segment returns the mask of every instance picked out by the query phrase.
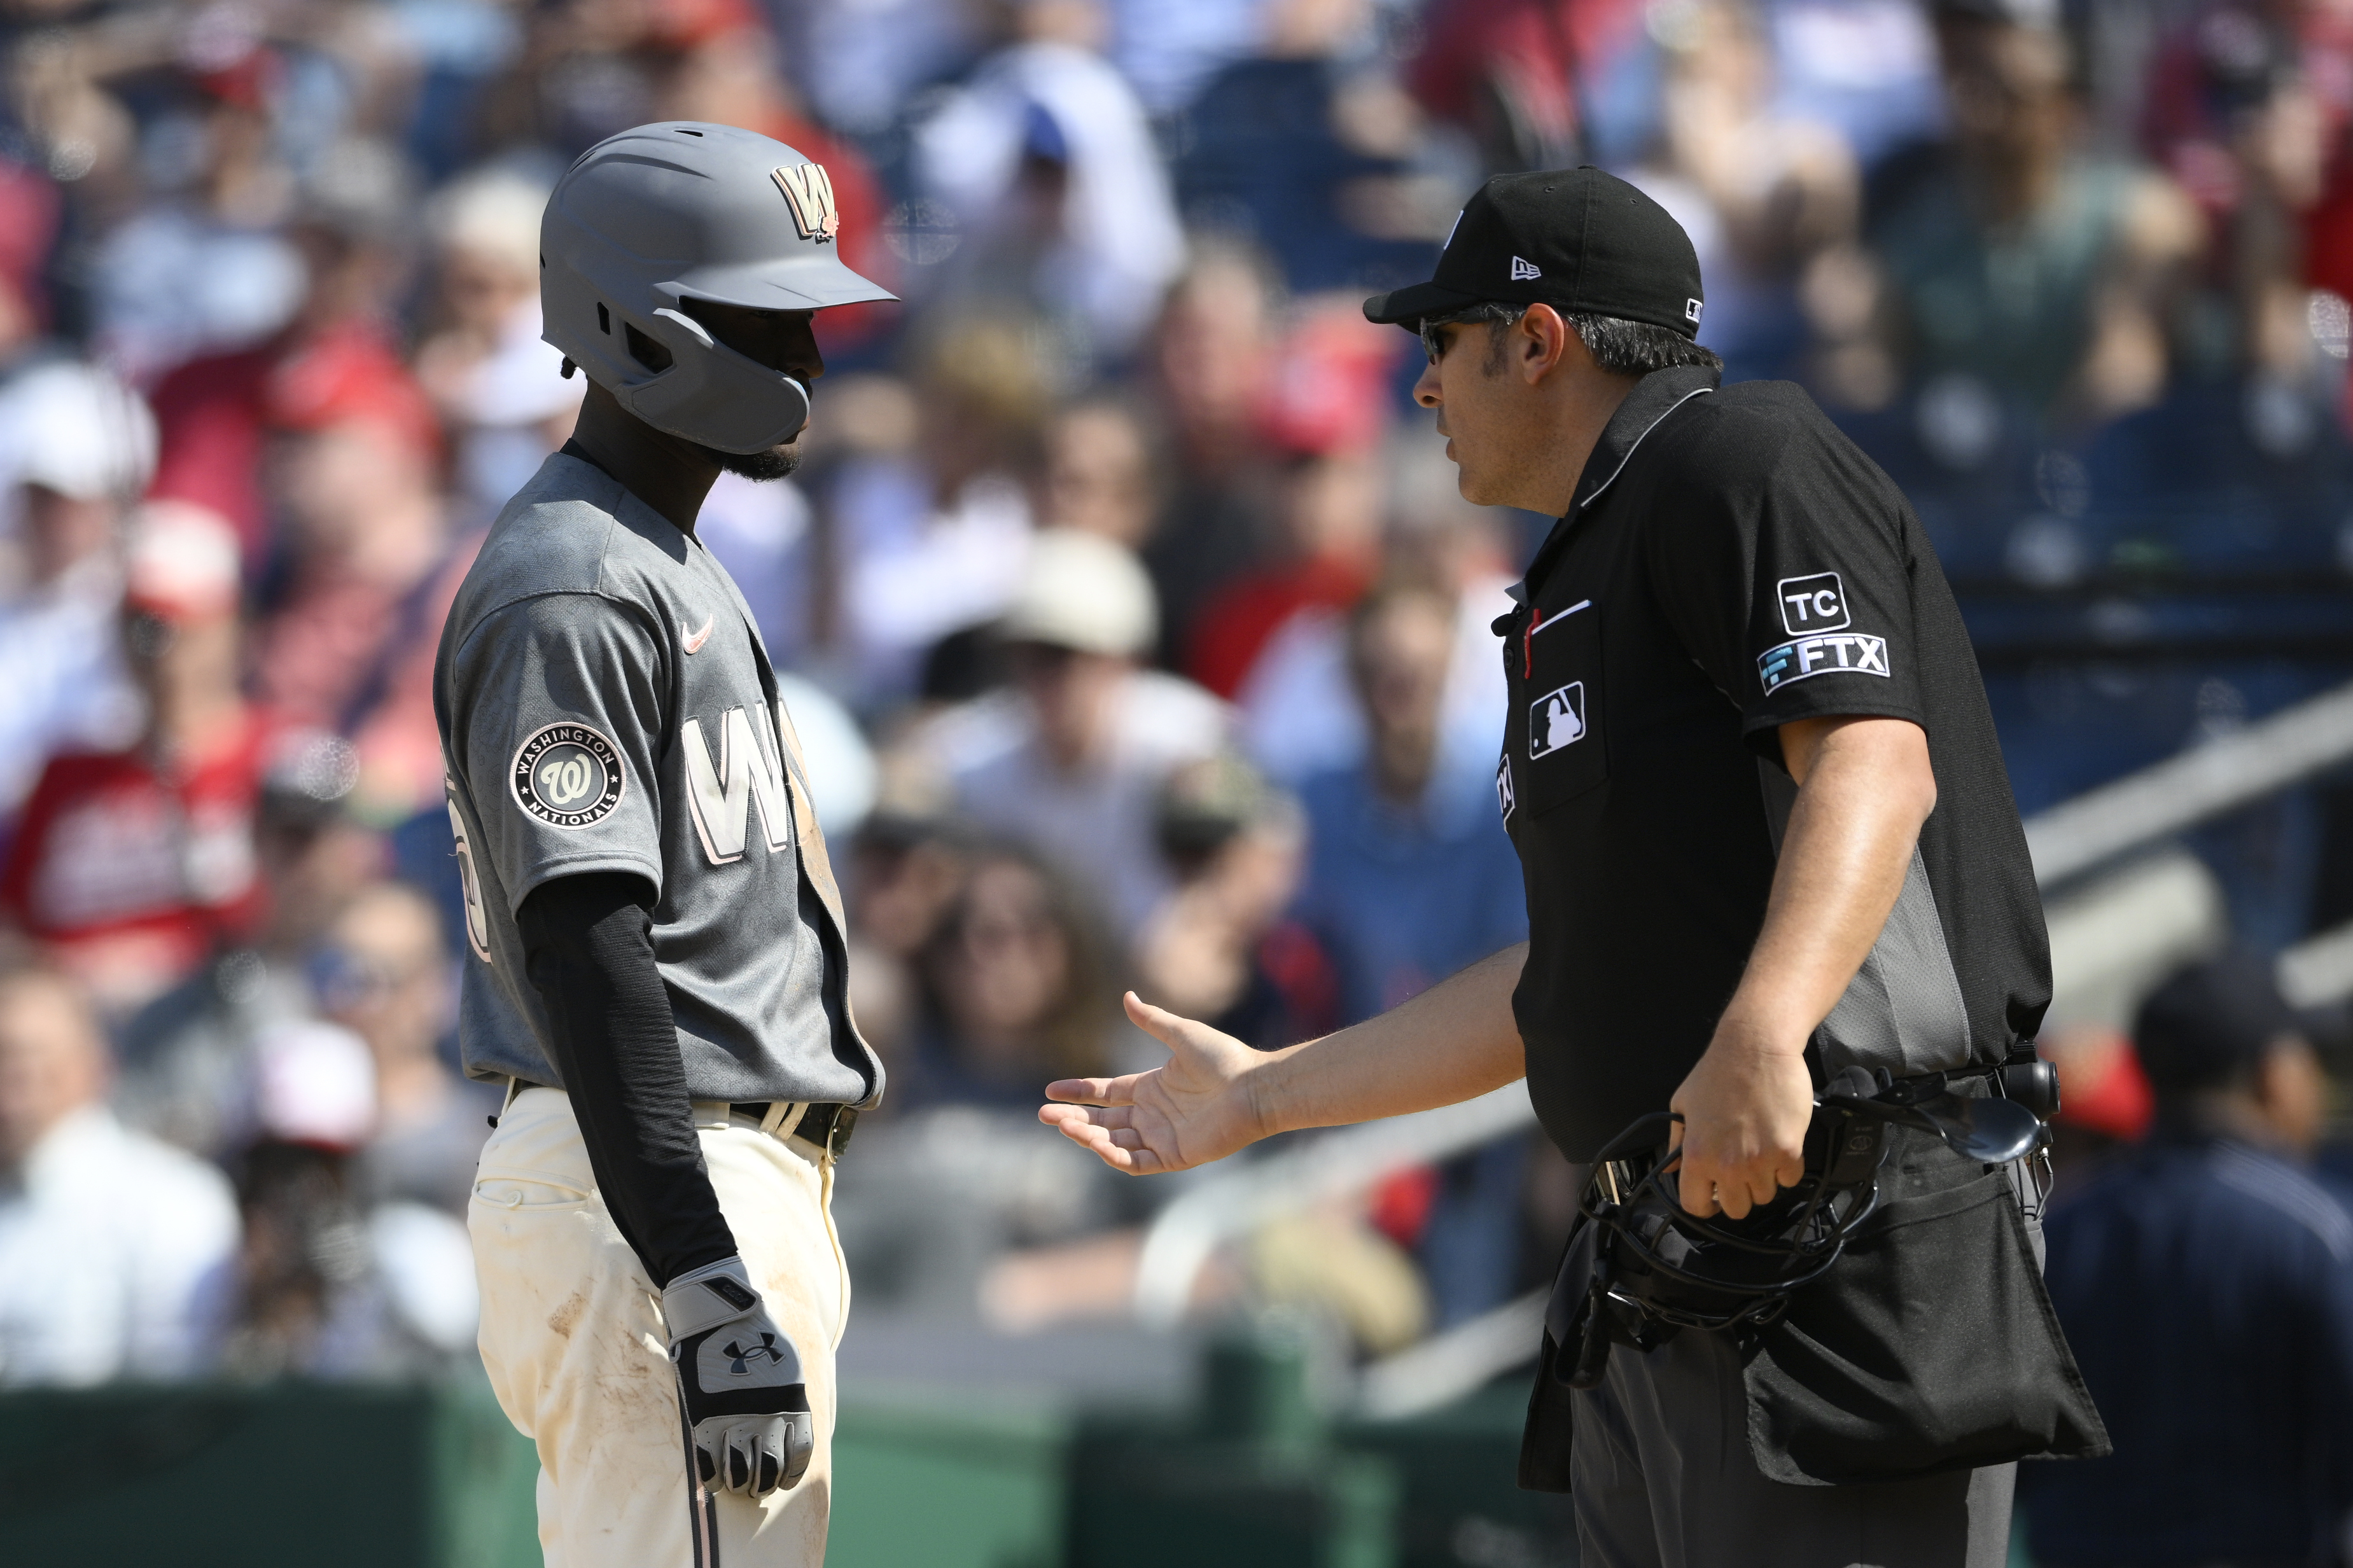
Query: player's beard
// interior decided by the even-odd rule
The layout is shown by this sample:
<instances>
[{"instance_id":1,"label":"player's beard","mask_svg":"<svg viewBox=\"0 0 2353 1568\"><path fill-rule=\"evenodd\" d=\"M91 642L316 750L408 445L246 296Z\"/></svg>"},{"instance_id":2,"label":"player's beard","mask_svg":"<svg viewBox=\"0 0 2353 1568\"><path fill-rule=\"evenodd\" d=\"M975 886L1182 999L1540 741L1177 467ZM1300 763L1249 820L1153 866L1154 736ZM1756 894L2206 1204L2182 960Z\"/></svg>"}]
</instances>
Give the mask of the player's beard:
<instances>
[{"instance_id":1,"label":"player's beard","mask_svg":"<svg viewBox=\"0 0 2353 1568\"><path fill-rule=\"evenodd\" d=\"M723 470L757 482L783 479L797 470L801 461L800 443L797 440L785 445L753 453L733 453L702 446L702 452Z\"/></svg>"}]
</instances>

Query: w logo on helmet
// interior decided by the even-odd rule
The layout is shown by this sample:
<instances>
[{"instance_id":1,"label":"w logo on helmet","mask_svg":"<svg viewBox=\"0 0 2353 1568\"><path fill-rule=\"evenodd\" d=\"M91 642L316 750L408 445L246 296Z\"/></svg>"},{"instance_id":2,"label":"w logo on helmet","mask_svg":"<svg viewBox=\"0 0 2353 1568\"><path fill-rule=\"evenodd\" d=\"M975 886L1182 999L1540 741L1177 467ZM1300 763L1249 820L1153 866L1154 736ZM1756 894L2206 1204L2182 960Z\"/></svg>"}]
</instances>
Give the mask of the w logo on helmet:
<instances>
[{"instance_id":1,"label":"w logo on helmet","mask_svg":"<svg viewBox=\"0 0 2353 1568\"><path fill-rule=\"evenodd\" d=\"M828 174L821 164L810 161L790 168L780 166L772 171L772 177L786 198L801 237L823 245L837 238L840 224L834 190Z\"/></svg>"}]
</instances>

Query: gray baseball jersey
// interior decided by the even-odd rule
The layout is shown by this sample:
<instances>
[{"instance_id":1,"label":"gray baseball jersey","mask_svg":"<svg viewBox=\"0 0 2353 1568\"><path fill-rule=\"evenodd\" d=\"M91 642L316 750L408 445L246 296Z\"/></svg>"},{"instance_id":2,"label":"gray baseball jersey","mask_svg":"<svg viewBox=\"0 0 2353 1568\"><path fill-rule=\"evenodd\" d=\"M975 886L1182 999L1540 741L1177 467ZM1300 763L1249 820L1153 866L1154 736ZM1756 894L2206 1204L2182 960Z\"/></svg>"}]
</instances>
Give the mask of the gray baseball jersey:
<instances>
[{"instance_id":1,"label":"gray baseball jersey","mask_svg":"<svg viewBox=\"0 0 2353 1568\"><path fill-rule=\"evenodd\" d=\"M729 575L705 549L592 464L558 453L503 509L456 596L438 652L434 689L466 901L470 953L461 988L460 1044L470 1076L560 1087L542 1001L527 976L515 913L532 889L554 878L598 870L637 873L656 889L651 945L672 1006L690 1096L703 1100L873 1103L882 1091L883 1070L848 1016L842 913L796 739L747 606Z\"/></svg>"}]
</instances>

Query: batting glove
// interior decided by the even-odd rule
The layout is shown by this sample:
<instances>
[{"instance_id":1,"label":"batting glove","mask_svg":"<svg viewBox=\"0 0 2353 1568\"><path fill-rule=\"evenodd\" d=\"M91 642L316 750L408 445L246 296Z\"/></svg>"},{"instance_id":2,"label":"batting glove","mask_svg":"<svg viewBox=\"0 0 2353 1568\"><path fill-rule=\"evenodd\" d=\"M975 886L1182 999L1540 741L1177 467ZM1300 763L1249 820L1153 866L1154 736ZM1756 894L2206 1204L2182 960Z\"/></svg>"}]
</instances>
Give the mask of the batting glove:
<instances>
[{"instance_id":1,"label":"batting glove","mask_svg":"<svg viewBox=\"0 0 2353 1568\"><path fill-rule=\"evenodd\" d=\"M793 1342L778 1329L752 1286L741 1257L732 1257L674 1279L662 1293L662 1305L702 1481L757 1498L796 1485L809 1465L814 1450L814 1429L799 1355Z\"/></svg>"}]
</instances>

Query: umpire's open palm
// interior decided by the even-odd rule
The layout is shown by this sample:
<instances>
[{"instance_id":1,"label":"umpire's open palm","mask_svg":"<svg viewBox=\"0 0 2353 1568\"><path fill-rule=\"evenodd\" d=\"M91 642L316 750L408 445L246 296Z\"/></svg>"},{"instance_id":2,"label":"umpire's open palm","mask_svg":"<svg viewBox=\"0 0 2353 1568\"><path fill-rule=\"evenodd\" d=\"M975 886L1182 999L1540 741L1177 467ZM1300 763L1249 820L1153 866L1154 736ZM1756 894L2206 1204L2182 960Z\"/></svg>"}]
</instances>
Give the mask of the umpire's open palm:
<instances>
[{"instance_id":1,"label":"umpire's open palm","mask_svg":"<svg viewBox=\"0 0 2353 1568\"><path fill-rule=\"evenodd\" d=\"M1143 1002L1131 992L1124 998L1126 1011L1134 1023L1170 1047L1171 1059L1157 1069L1121 1077L1065 1079L1048 1084L1044 1093L1054 1103L1040 1108L1039 1119L1091 1150L1116 1170L1141 1174L1179 1171L1222 1157L1265 1135L1250 1090L1250 1072L1271 1059L1229 1036Z\"/></svg>"}]
</instances>

